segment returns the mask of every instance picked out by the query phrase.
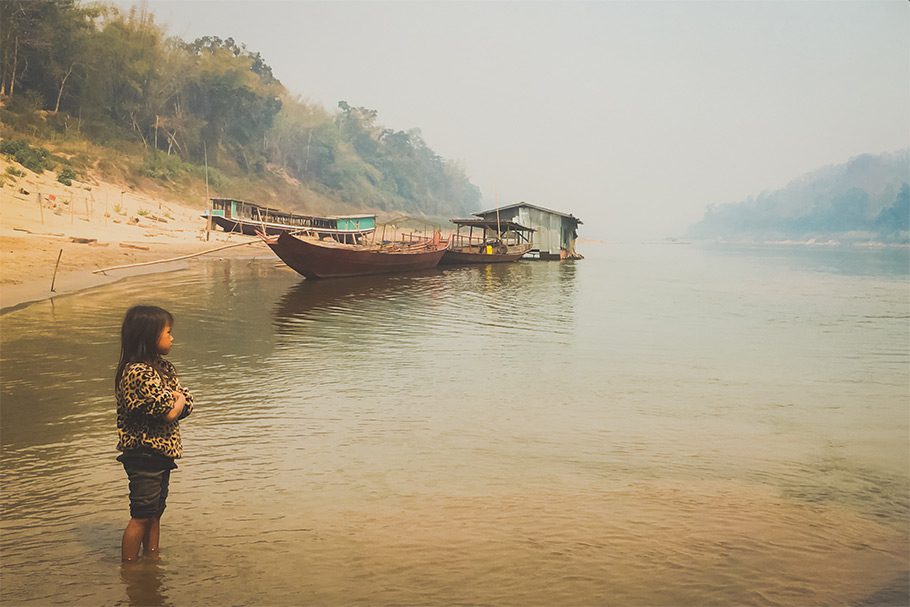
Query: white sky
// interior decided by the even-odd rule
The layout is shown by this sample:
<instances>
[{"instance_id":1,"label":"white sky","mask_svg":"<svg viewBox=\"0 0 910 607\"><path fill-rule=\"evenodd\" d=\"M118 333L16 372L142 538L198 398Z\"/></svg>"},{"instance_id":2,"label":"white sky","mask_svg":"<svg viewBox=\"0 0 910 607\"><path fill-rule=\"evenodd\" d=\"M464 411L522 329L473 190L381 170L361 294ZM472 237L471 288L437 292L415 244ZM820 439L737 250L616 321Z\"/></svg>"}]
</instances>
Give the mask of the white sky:
<instances>
[{"instance_id":1,"label":"white sky","mask_svg":"<svg viewBox=\"0 0 910 607\"><path fill-rule=\"evenodd\" d=\"M910 146L910 3L905 1L819 2L355 2L149 0L147 6L170 33L189 40L206 34L232 38L261 53L288 90L333 111L339 99L378 110L380 123L395 129L420 128L428 144L442 156L460 161L491 207L521 200L575 214L583 220L581 237L629 240L678 235L701 217L706 204L736 201L785 184L802 173L864 153L880 153Z\"/></svg>"}]
</instances>

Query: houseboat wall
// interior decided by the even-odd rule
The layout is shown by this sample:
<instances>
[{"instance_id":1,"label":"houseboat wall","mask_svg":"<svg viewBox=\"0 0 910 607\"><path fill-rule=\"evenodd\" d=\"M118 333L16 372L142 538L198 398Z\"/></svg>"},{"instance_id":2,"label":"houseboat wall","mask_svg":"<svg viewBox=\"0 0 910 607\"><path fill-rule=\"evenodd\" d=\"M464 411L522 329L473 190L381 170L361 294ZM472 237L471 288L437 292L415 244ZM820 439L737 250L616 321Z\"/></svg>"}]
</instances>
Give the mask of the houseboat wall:
<instances>
[{"instance_id":1,"label":"houseboat wall","mask_svg":"<svg viewBox=\"0 0 910 607\"><path fill-rule=\"evenodd\" d=\"M511 220L535 230L533 238L534 249L539 250L539 259L561 259L578 257L575 250L576 230L580 220L571 216L567 216L525 204L519 204L499 209L499 221ZM477 215L489 220L496 220L497 214L495 209Z\"/></svg>"},{"instance_id":2,"label":"houseboat wall","mask_svg":"<svg viewBox=\"0 0 910 607\"><path fill-rule=\"evenodd\" d=\"M376 216L339 216L337 219L337 229L354 231L376 229Z\"/></svg>"}]
</instances>

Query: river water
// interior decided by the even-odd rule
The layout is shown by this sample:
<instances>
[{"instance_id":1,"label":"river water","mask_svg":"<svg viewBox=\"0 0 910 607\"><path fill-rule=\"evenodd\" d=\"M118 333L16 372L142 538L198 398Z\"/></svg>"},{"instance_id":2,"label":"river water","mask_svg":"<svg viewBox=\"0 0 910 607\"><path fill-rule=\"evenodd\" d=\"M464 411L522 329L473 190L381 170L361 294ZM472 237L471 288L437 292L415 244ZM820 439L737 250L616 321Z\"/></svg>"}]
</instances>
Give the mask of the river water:
<instances>
[{"instance_id":1,"label":"river water","mask_svg":"<svg viewBox=\"0 0 910 607\"><path fill-rule=\"evenodd\" d=\"M454 268L398 276L307 282L268 259L200 262L182 271L135 278L4 314L2 322L2 503L0 600L16 605L376 605L906 605L910 575L910 268L907 251L706 247L683 245L591 245L585 260ZM128 517L127 484L116 457L112 374L117 360L119 324L126 306L141 302L161 304L176 316L171 360L196 396L196 413L182 424L185 455L172 478L160 560L121 569L118 543Z\"/></svg>"}]
</instances>

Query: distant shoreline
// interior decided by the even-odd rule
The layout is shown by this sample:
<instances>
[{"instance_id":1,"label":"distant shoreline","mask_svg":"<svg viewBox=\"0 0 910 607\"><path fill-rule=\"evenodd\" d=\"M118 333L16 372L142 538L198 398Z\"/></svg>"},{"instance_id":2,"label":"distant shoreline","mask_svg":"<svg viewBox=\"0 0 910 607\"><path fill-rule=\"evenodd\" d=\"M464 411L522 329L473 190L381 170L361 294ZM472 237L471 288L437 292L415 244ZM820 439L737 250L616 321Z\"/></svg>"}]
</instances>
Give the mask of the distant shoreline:
<instances>
[{"instance_id":1,"label":"distant shoreline","mask_svg":"<svg viewBox=\"0 0 910 607\"><path fill-rule=\"evenodd\" d=\"M722 245L733 246L801 247L806 248L847 248L871 250L883 250L888 249L899 250L903 249L910 250L910 243L892 243L877 241L866 241L830 238L824 239L819 238L771 240L753 239L730 240L724 239L703 239L669 238L665 242L676 244Z\"/></svg>"}]
</instances>

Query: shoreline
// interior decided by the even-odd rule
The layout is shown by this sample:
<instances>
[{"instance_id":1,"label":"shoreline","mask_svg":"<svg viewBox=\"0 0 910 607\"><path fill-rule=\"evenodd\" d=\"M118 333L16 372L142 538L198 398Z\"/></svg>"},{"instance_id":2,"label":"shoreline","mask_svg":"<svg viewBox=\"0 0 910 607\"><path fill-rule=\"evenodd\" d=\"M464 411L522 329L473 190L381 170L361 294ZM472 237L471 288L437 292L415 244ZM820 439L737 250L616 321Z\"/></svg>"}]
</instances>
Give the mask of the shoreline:
<instances>
[{"instance_id":1,"label":"shoreline","mask_svg":"<svg viewBox=\"0 0 910 607\"><path fill-rule=\"evenodd\" d=\"M258 238L212 230L207 233L202 215L208 201L201 200L197 206L171 200L163 196L135 190L122 184L99 180L90 175L69 185L60 184L51 170L38 175L5 157L0 156L0 261L0 315L21 309L33 303L109 284L128 277L179 270L192 261L163 261L186 255L204 255L210 252L222 258L252 258L271 255ZM910 250L910 244L857 239L812 238L807 240L697 239L667 238L652 244L689 244L740 247L876 250ZM578 243L597 248L611 242L593 238L581 238ZM154 265L121 268L102 273L96 270L160 261ZM241 243L250 245L214 251L225 245Z\"/></svg>"},{"instance_id":2,"label":"shoreline","mask_svg":"<svg viewBox=\"0 0 910 607\"><path fill-rule=\"evenodd\" d=\"M21 309L33 303L112 283L129 277L174 271L188 267L195 257L183 260L163 261L190 255L203 256L210 253L219 258L254 258L270 254L258 238L212 230L206 235L205 222L201 215L206 203L201 200L198 208L143 192L133 191L122 185L88 178L68 186L56 181L56 173L49 171L37 174L0 156L0 247L3 253L0 269L0 315ZM103 269L149 262L161 262L99 272ZM5 172L12 166L23 174L17 178ZM238 246L215 251L233 243Z\"/></svg>"},{"instance_id":3,"label":"shoreline","mask_svg":"<svg viewBox=\"0 0 910 607\"><path fill-rule=\"evenodd\" d=\"M58 273L56 279L52 278L55 290L51 291L51 284L44 280L36 279L13 285L4 285L0 290L0 316L22 309L39 302L79 293L84 291L118 282L125 279L140 276L173 272L186 269L195 261L210 253L202 249L196 257L183 260L170 261L154 259L148 259L149 265L108 270L104 273L90 270L80 270ZM219 259L251 259L264 258L262 249L263 243L252 242L246 243L252 251L244 248L245 253L228 253L214 256ZM180 256L175 252L174 256Z\"/></svg>"}]
</instances>

